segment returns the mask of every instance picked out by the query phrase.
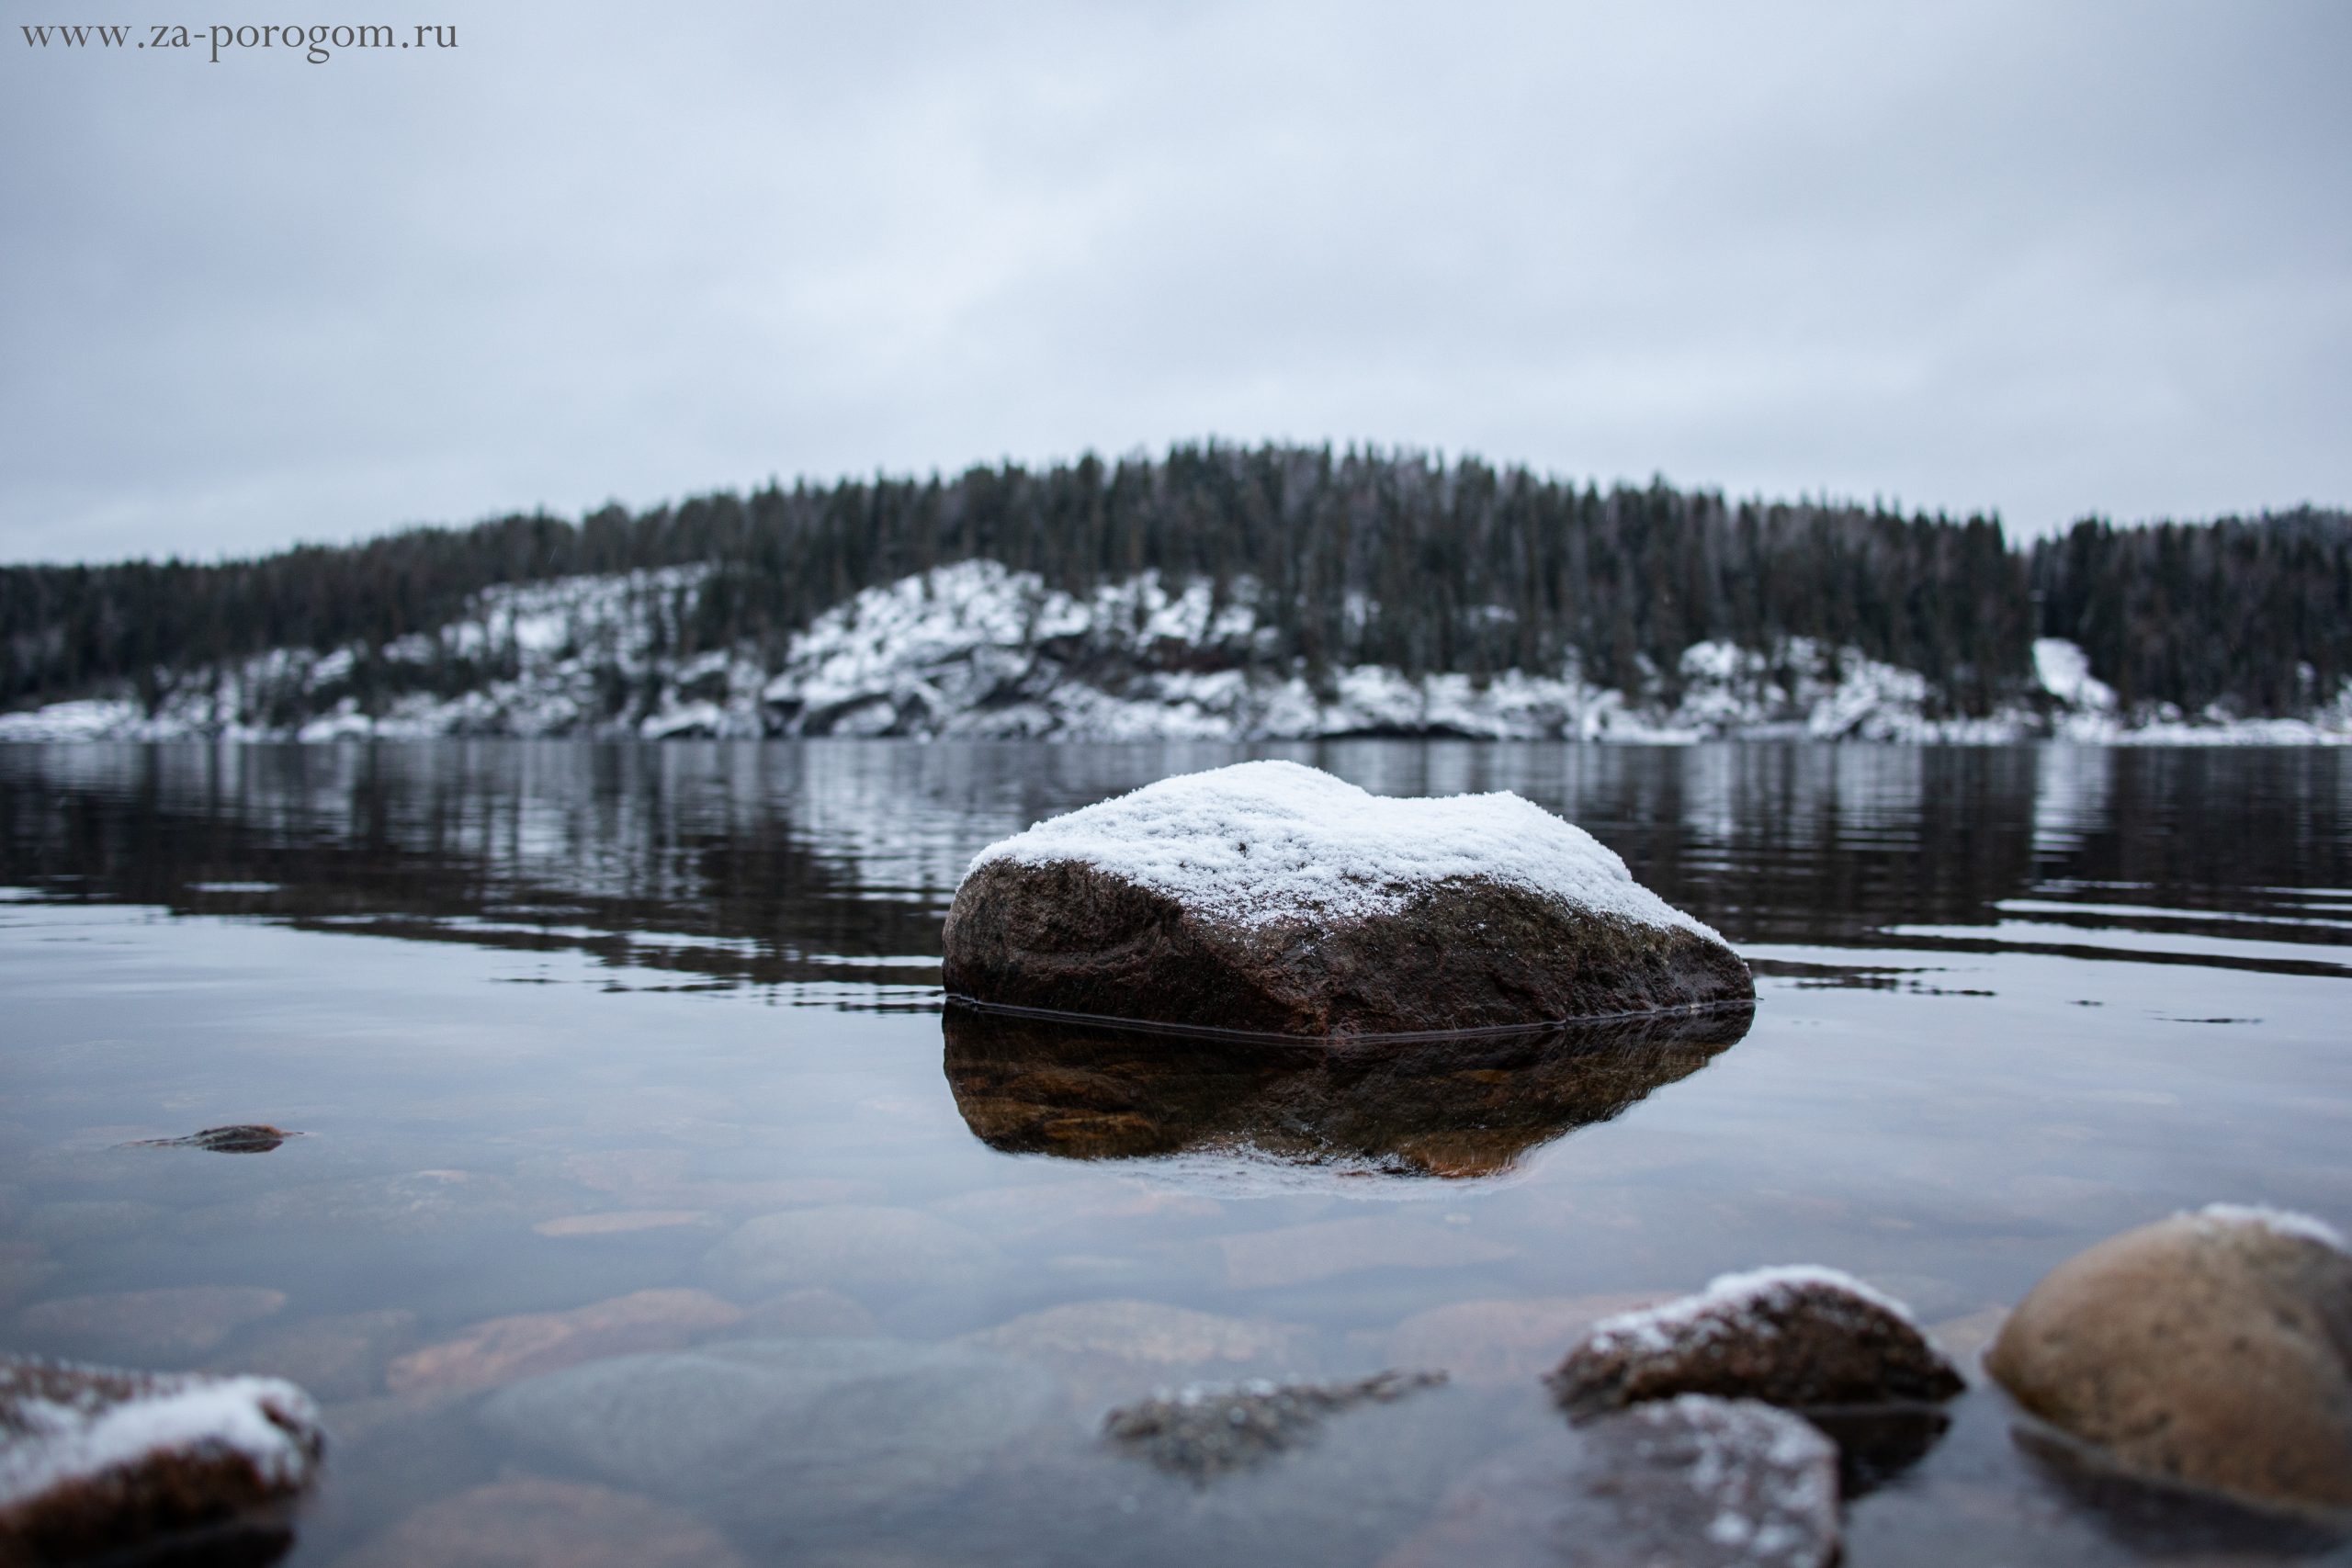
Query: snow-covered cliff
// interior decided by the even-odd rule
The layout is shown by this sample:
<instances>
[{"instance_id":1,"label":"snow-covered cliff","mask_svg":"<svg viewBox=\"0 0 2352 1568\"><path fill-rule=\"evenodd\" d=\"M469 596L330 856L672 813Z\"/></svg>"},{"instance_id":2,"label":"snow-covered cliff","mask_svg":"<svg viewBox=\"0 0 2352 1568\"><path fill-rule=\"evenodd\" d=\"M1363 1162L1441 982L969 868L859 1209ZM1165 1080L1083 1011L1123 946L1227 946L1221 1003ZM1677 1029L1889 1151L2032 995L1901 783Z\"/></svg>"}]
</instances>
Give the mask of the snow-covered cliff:
<instances>
[{"instance_id":1,"label":"snow-covered cliff","mask_svg":"<svg viewBox=\"0 0 2352 1568\"><path fill-rule=\"evenodd\" d=\"M678 653L679 633L708 576L700 567L509 586L485 592L469 619L374 649L276 650L220 669L160 671L153 707L124 698L85 699L0 716L0 739L413 738L449 734L623 735L649 738L851 735L1252 739L1381 733L1658 742L1727 737L1994 742L2049 737L2101 743L2352 743L2352 685L2303 718L2255 720L2165 709L2126 714L2074 644L2046 639L2035 648L2039 690L1983 718L1939 716L1924 675L1802 637L1768 650L1702 642L1629 692L1588 682L1575 667L1485 679L1358 665L1311 682L1306 671L1270 669L1254 584L1167 581L1148 572L1075 596L989 560L968 560L862 592L818 618L771 663L751 648Z\"/></svg>"}]
</instances>

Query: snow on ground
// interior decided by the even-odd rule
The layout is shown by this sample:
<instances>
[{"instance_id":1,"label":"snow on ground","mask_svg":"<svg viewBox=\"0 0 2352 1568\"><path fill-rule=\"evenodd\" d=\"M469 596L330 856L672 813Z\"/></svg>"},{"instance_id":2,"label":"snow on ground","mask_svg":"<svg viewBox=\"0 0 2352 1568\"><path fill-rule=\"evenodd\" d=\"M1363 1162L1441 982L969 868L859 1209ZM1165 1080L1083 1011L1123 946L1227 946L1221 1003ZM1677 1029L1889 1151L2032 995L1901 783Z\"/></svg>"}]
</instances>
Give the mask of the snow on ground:
<instances>
[{"instance_id":1,"label":"snow on ground","mask_svg":"<svg viewBox=\"0 0 2352 1568\"><path fill-rule=\"evenodd\" d=\"M1316 768L1270 759L1179 775L1044 822L979 852L972 870L1002 859L1026 864L1080 862L1174 897L1188 908L1250 927L1307 909L1330 919L1362 919L1398 909L1417 891L1450 877L1479 875L1566 902L1582 910L1655 929L1684 928L1720 942L1712 931L1634 881L1621 858L1581 829L1511 792L1417 799L1380 797Z\"/></svg>"},{"instance_id":2,"label":"snow on ground","mask_svg":"<svg viewBox=\"0 0 2352 1568\"><path fill-rule=\"evenodd\" d=\"M682 635L710 570L702 566L493 587L457 623L373 649L277 649L213 668L160 671L153 709L123 697L89 697L0 716L0 741L206 738L319 740L469 735L600 735L665 739L775 735L1248 740L1379 734L1670 742L1729 737L1996 743L2045 737L2098 744L2339 744L2352 742L2352 681L2331 702L2298 718L2252 719L2159 708L2125 714L2074 643L2042 638L2033 649L2039 694L1981 718L1936 716L1930 683L1920 673L1801 637L1763 650L1709 641L1686 649L1671 676L1653 670L1634 691L1596 686L1577 669L1413 676L1370 664L1309 675L1270 666L1274 631L1261 622L1255 582L1175 581L1148 571L1074 595L991 560L967 560L863 592L820 616L772 660L749 648L684 650Z\"/></svg>"}]
</instances>

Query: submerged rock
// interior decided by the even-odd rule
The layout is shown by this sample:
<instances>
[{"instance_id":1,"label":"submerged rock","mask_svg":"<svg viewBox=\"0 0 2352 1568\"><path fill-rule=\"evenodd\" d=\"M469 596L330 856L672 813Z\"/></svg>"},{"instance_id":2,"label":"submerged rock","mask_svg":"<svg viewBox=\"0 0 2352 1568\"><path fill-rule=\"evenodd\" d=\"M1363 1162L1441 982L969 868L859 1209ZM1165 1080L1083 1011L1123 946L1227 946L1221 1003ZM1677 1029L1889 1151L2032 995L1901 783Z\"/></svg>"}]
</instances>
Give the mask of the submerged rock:
<instances>
[{"instance_id":1,"label":"submerged rock","mask_svg":"<svg viewBox=\"0 0 2352 1568\"><path fill-rule=\"evenodd\" d=\"M67 1560L132 1550L186 1531L217 1529L299 1494L311 1480L322 1446L316 1408L302 1390L277 1379L147 1373L0 1357L0 1560L10 1562Z\"/></svg>"},{"instance_id":2,"label":"submerged rock","mask_svg":"<svg viewBox=\"0 0 2352 1568\"><path fill-rule=\"evenodd\" d=\"M723 1286L745 1294L779 1292L797 1288L822 1287L896 1298L910 1292L956 1289L971 1285L1001 1262L1001 1253L986 1240L947 1221L917 1210L876 1205L846 1204L813 1209L791 1210L748 1220L711 1250L707 1264Z\"/></svg>"},{"instance_id":3,"label":"submerged rock","mask_svg":"<svg viewBox=\"0 0 2352 1568\"><path fill-rule=\"evenodd\" d=\"M2301 1216L2219 1205L2124 1233L2068 1259L2045 1277L2006 1320L1985 1359L1986 1370L2030 1413L2095 1449L2120 1469L2163 1482L2202 1487L2260 1504L2352 1511L2352 1257L2332 1229Z\"/></svg>"},{"instance_id":4,"label":"submerged rock","mask_svg":"<svg viewBox=\"0 0 2352 1568\"><path fill-rule=\"evenodd\" d=\"M982 1474L998 1452L1057 1417L1063 1405L1056 1380L1041 1368L975 1349L876 1339L808 1338L715 1342L689 1351L623 1356L510 1384L487 1397L478 1416L498 1438L628 1489L690 1505L706 1517L808 1527L834 1525L938 1502Z\"/></svg>"},{"instance_id":5,"label":"submerged rock","mask_svg":"<svg viewBox=\"0 0 2352 1568\"><path fill-rule=\"evenodd\" d=\"M739 1324L743 1310L704 1291L671 1288L642 1291L563 1312L515 1314L477 1323L457 1337L405 1354L390 1363L386 1375L387 1389L395 1394L433 1388L472 1389L492 1387L568 1366L627 1353L676 1348Z\"/></svg>"},{"instance_id":6,"label":"submerged rock","mask_svg":"<svg viewBox=\"0 0 2352 1568\"><path fill-rule=\"evenodd\" d=\"M1902 1306L1847 1276L1824 1269L1783 1268L1721 1277L1697 1295L1605 1319L1596 1325L1546 1380L1559 1404L1573 1415L1586 1416L1651 1400L1697 1393L1801 1408L1933 1402L1950 1398L1964 1386L1957 1371L1924 1337Z\"/></svg>"},{"instance_id":7,"label":"submerged rock","mask_svg":"<svg viewBox=\"0 0 2352 1568\"><path fill-rule=\"evenodd\" d=\"M1193 1387L1113 1410L1104 1420L1104 1435L1114 1443L1163 1468L1204 1483L1218 1474L1257 1464L1306 1439L1329 1415L1365 1403L1391 1403L1414 1391L1444 1383L1445 1373L1389 1371L1350 1382L1278 1384L1265 1379L1224 1391Z\"/></svg>"},{"instance_id":8,"label":"submerged rock","mask_svg":"<svg viewBox=\"0 0 2352 1568\"><path fill-rule=\"evenodd\" d=\"M1125 1298L1066 1303L1031 1313L963 1337L962 1343L1029 1360L1055 1370L1082 1397L1116 1398L1182 1377L1228 1377L1285 1373L1295 1371L1313 1337L1304 1326L1229 1317L1163 1303Z\"/></svg>"},{"instance_id":9,"label":"submerged rock","mask_svg":"<svg viewBox=\"0 0 2352 1568\"><path fill-rule=\"evenodd\" d=\"M1385 1559L1380 1568L1452 1568L1466 1562L1498 1568L1823 1568L1838 1560L1840 1546L1837 1452L1831 1442L1801 1418L1757 1403L1684 1395L1591 1423L1568 1442L1531 1445L1487 1462L1453 1489L1435 1519Z\"/></svg>"},{"instance_id":10,"label":"submerged rock","mask_svg":"<svg viewBox=\"0 0 2352 1568\"><path fill-rule=\"evenodd\" d=\"M649 1500L595 1486L524 1477L484 1486L427 1504L342 1562L341 1568L411 1568L421 1563L441 1568L742 1568L743 1559L721 1538L694 1517Z\"/></svg>"},{"instance_id":11,"label":"submerged rock","mask_svg":"<svg viewBox=\"0 0 2352 1568\"><path fill-rule=\"evenodd\" d=\"M1220 1039L1009 1016L951 1004L944 1019L945 1076L968 1127L993 1148L1086 1159L1147 1156L1199 1149L1240 1149L1286 1163L1363 1165L1408 1175L1470 1179L1498 1174L1564 1132L1612 1118L1659 1088L1696 1072L1747 1032L1753 1010L1734 1007L1436 1041L1317 1045Z\"/></svg>"},{"instance_id":12,"label":"submerged rock","mask_svg":"<svg viewBox=\"0 0 2352 1568\"><path fill-rule=\"evenodd\" d=\"M189 1147L225 1153L256 1153L272 1151L288 1139L304 1135L266 1124L232 1124L204 1129L195 1134L175 1138L140 1140L125 1146L133 1147Z\"/></svg>"},{"instance_id":13,"label":"submerged rock","mask_svg":"<svg viewBox=\"0 0 2352 1568\"><path fill-rule=\"evenodd\" d=\"M1619 858L1581 830L1510 793L1419 800L1382 799L1313 768L1268 760L1170 779L1037 826L982 851L958 891L944 931L946 989L985 1004L1309 1037L1492 1028L1753 998L1747 967L1716 933L1635 883Z\"/></svg>"}]
</instances>

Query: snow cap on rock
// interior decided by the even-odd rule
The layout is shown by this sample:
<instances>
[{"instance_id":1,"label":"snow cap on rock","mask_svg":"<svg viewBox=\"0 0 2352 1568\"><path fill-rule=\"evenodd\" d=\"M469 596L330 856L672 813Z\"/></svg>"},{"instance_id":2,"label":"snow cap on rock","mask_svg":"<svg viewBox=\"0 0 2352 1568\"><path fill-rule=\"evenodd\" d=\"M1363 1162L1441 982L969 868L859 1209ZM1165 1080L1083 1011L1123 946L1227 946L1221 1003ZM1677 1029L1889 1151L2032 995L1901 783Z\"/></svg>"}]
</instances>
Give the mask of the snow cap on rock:
<instances>
[{"instance_id":1,"label":"snow cap on rock","mask_svg":"<svg viewBox=\"0 0 2352 1568\"><path fill-rule=\"evenodd\" d=\"M979 852L970 869L1002 860L1035 864L1074 861L1169 896L1203 913L1253 927L1304 914L1325 919L1358 919L1397 911L1416 889L1453 877L1480 877L1554 898L1586 913L1652 928L1686 930L1720 942L1717 933L1634 881L1623 860L1587 832L1510 791L1415 800L1380 797L1316 768L1269 759L1173 777L1037 825Z\"/></svg>"}]
</instances>

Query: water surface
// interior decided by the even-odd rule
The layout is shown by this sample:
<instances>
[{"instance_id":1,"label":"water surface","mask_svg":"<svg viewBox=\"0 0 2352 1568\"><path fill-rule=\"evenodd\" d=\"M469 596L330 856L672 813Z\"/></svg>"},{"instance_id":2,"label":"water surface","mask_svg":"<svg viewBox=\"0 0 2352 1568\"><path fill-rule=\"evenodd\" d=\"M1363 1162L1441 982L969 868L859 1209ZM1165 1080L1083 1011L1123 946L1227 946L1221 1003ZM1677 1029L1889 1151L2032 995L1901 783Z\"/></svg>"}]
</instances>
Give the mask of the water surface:
<instances>
[{"instance_id":1,"label":"water surface","mask_svg":"<svg viewBox=\"0 0 2352 1568\"><path fill-rule=\"evenodd\" d=\"M1873 1280L1965 1348L2053 1263L2115 1230L2211 1200L2278 1204L2352 1222L2352 763L2340 752L1729 746L1657 750L1365 741L1315 746L444 743L363 748L0 747L0 1317L12 1348L146 1366L281 1370L315 1389L334 1436L327 1483L299 1517L292 1562L452 1560L485 1526L664 1540L673 1561L1196 1562L1218 1551L1300 1563L1378 1562L1483 1455L1555 1425L1534 1383L1581 1313L1767 1262L1824 1262ZM1390 795L1512 788L1589 828L1653 887L1724 931L1758 972L1753 1026L1725 1038L1554 1038L1488 1055L1334 1064L958 1026L936 991L939 921L972 852L1036 819L1173 773L1266 754L1296 757ZM1925 1461L1849 1506L1849 1562L2121 1562L2205 1547L2212 1521L2086 1493L2017 1450L1997 1393L1979 1388ZM1104 1450L1094 1433L1109 1404L1193 1380L1363 1373L1393 1365L1453 1367L1453 1386L1333 1420L1317 1444L1203 1490ZM865 1357L926 1414L839 1403L805 1417L823 1461L775 1438L686 1454L686 1435L728 1429L683 1393L688 1363L611 1359L750 1342L804 1384ZM266 1153L124 1146L234 1122L300 1132ZM608 1394L651 1447L616 1458L583 1409ZM2312 1541L2228 1536L2228 1550L2294 1557ZM582 1368L653 1369L602 1393Z\"/></svg>"}]
</instances>

